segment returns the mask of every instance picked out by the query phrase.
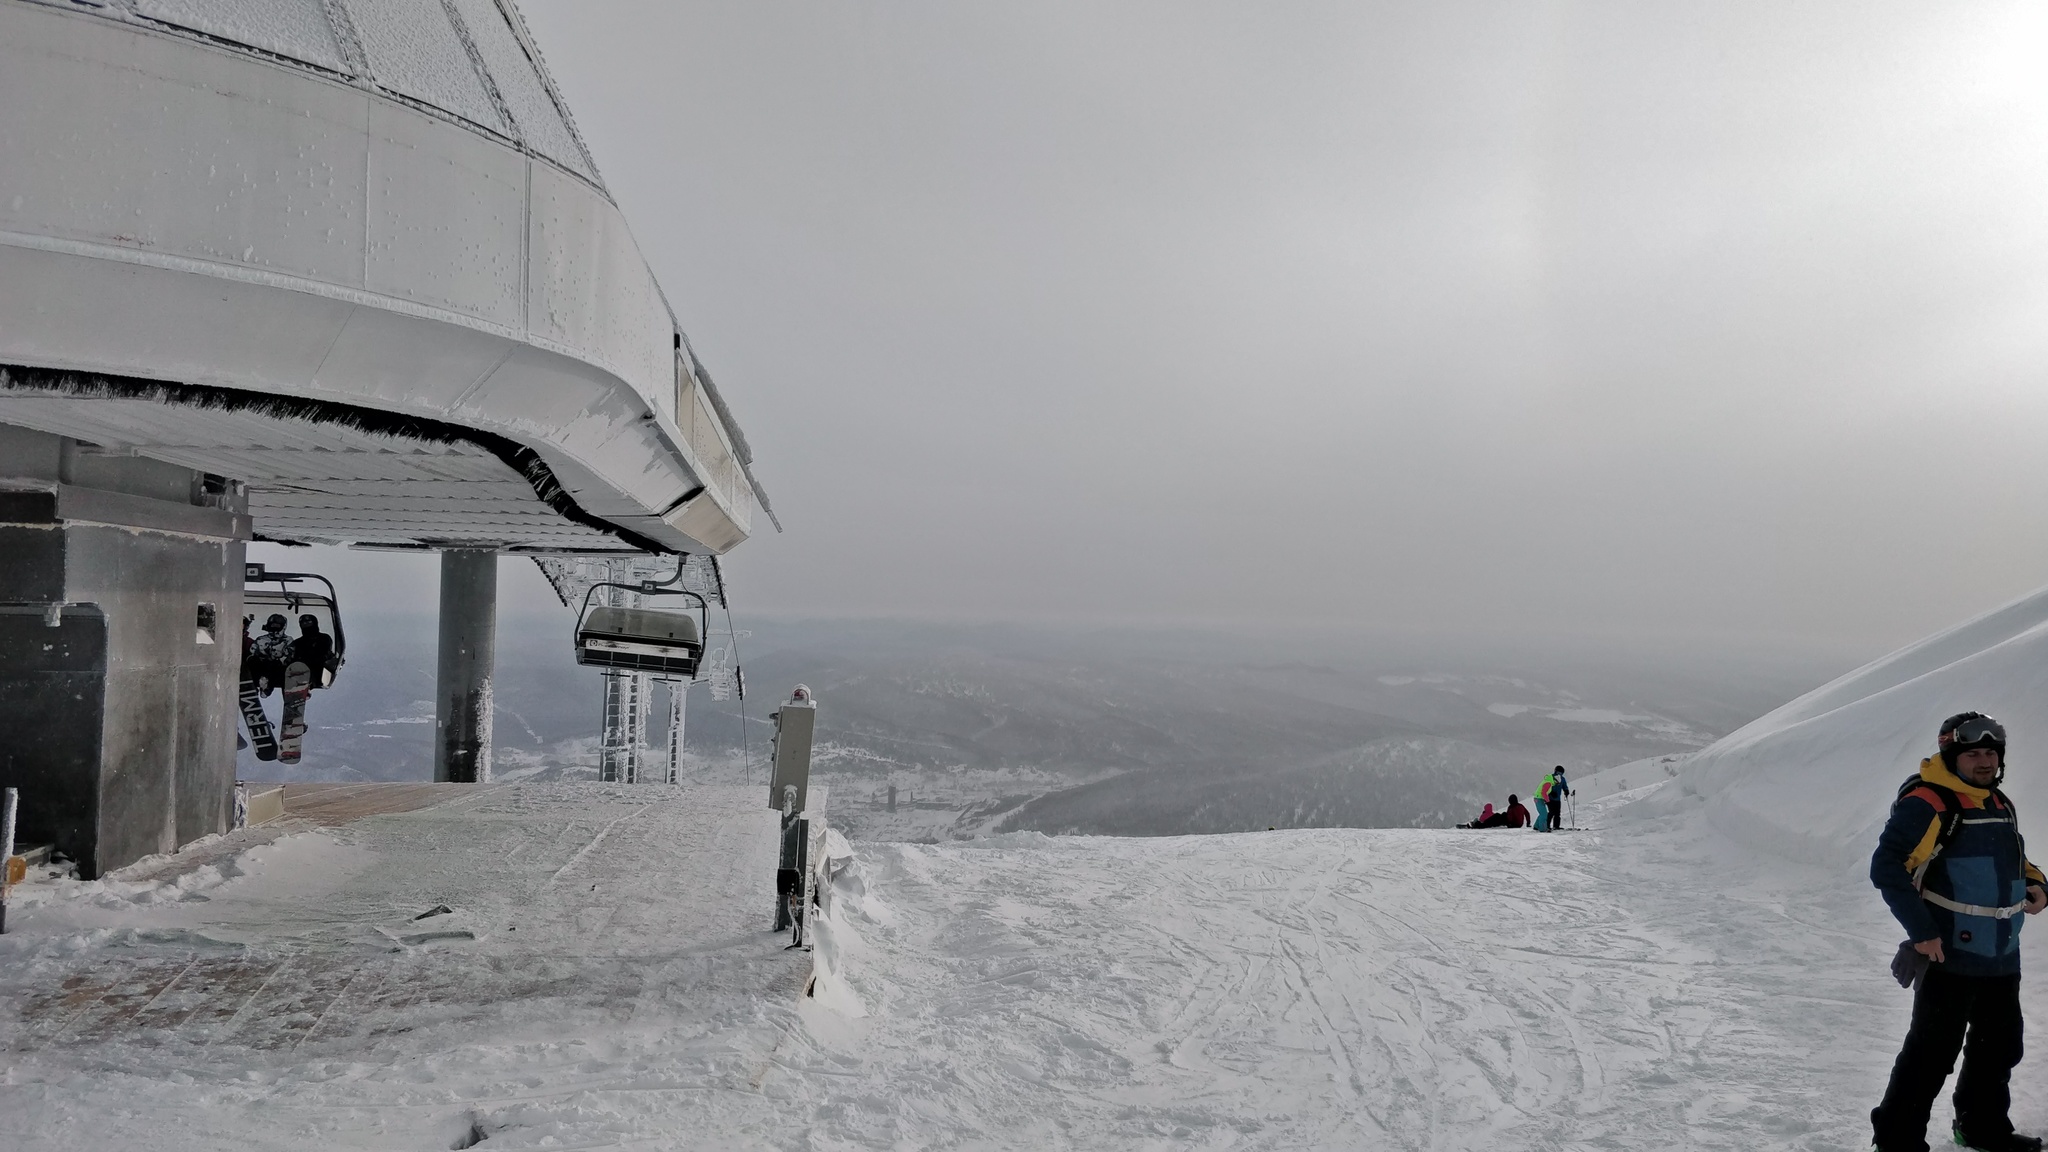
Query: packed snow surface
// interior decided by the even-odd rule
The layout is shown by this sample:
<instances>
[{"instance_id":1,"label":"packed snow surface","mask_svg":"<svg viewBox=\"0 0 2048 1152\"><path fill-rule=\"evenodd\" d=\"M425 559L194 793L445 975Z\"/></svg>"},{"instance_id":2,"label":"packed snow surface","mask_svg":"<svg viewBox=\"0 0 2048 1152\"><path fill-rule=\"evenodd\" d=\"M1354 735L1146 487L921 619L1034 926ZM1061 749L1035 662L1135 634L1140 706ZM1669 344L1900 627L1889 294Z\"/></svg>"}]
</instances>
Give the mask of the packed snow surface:
<instances>
[{"instance_id":1,"label":"packed snow surface","mask_svg":"<svg viewBox=\"0 0 2048 1152\"><path fill-rule=\"evenodd\" d=\"M160 1149L446 1148L480 1130L497 1146L695 1146L687 1119L708 1093L756 1102L756 1119L771 1120L776 1106L760 1093L811 972L811 956L783 950L787 935L770 933L778 836L763 788L672 788L560 784L497 786L424 810L368 817L340 827L296 831L228 853L202 844L208 863L186 871L149 859L135 868L163 879L28 884L0 941L1 1146ZM725 1136L744 1145L747 1120L736 1111Z\"/></svg>"},{"instance_id":2,"label":"packed snow surface","mask_svg":"<svg viewBox=\"0 0 2048 1152\"><path fill-rule=\"evenodd\" d=\"M10 1129L81 1147L442 1148L481 1131L492 1148L1857 1148L1907 1006L1883 970L1895 936L1873 900L1842 901L1675 818L1580 833L1321 830L1155 839L1010 837L943 845L865 845L834 887L820 941L844 983L812 1000L744 877L764 863L770 838L737 798L726 831L678 845L690 871L669 872L659 845L701 821L634 800L631 788L513 786L479 809L384 816L251 849L223 873L133 886L110 882L35 905L5 942L11 1059L0 1088L0 1116ZM505 861L515 865L499 898L453 876ZM734 900L727 937L694 934L714 899ZM453 891L470 903L421 922L412 910ZM2048 1106L2023 1094L2022 1124L2048 1123Z\"/></svg>"},{"instance_id":3,"label":"packed snow surface","mask_svg":"<svg viewBox=\"0 0 2048 1152\"><path fill-rule=\"evenodd\" d=\"M1911 1001L1885 970L1900 935L1861 870L1895 782L1931 745L1934 722L1971 705L2001 716L2013 731L2014 792L2029 823L2041 824L2048 597L2042 596L1853 673L1687 759L1645 761L1584 779L1579 832L1327 829L1145 839L1014 835L927 845L838 844L814 954L786 953L763 930L773 825L756 791L514 785L450 805L289 836L167 880L39 883L0 952L8 1063L0 1078L0 1125L53 1146L207 1148L484 1148L1777 1149L1860 1151ZM2019 1069L2014 1117L2023 1130L2048 1130L2048 1104L2032 1062ZM2048 1017L2038 981L2022 993L2037 1021ZM413 910L436 900L452 910L417 922Z\"/></svg>"}]
</instances>

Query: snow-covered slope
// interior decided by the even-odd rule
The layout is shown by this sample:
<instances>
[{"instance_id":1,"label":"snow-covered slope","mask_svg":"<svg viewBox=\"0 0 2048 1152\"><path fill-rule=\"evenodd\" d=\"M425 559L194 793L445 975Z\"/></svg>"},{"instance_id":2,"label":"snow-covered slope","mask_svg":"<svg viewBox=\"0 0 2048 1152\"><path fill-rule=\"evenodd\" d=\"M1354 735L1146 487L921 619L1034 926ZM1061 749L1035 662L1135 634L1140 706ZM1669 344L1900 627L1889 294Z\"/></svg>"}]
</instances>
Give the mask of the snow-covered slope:
<instances>
[{"instance_id":1,"label":"snow-covered slope","mask_svg":"<svg viewBox=\"0 0 2048 1152\"><path fill-rule=\"evenodd\" d=\"M652 803L664 790L558 784L504 786L464 813L450 806L289 837L198 882L39 886L0 950L0 1131L30 1133L37 1146L266 1149L470 1147L862 1149L1389 1149L1407 1152L1557 1152L1664 1148L1840 1152L1860 1148L1910 1007L1886 969L1900 932L1859 871L1893 784L1928 747L1940 717L1976 705L2009 722L2015 743L2014 791L2039 831L2045 801L2038 741L2048 740L2048 594L1908 648L1775 711L1681 765L1652 757L1581 779L1580 833L1341 828L1148 838L1012 835L926 846L837 842L808 999L793 955L763 929L773 837L755 789L734 790L728 820L710 799ZM2048 1129L2048 1096L2018 1091L2013 1116L2024 1131ZM456 939L412 919L431 900L450 900ZM2048 1017L2048 987L2023 987L2028 1014Z\"/></svg>"},{"instance_id":2,"label":"snow-covered slope","mask_svg":"<svg viewBox=\"0 0 2048 1152\"><path fill-rule=\"evenodd\" d=\"M269 1150L434 1148L889 1149L1541 1152L1676 1148L1842 1152L1856 1147L1909 1002L1883 972L1894 939L1875 900L1812 909L1800 870L1764 868L1687 824L1545 836L1509 831L1322 829L1182 838L1047 837L1033 832L941 845L865 843L832 888L814 957L789 952L765 928L773 844L756 789L643 803L656 789L555 784L503 786L465 810L448 806L297 834L171 882L42 883L0 949L0 1129L34 1147ZM2015 1117L2030 1129L2048 1122L2048 1099L2022 1094ZM814 997L800 1000L811 959L823 961ZM456 911L414 921L436 899Z\"/></svg>"},{"instance_id":3,"label":"snow-covered slope","mask_svg":"<svg viewBox=\"0 0 2048 1152\"><path fill-rule=\"evenodd\" d=\"M1989 713L2006 724L2010 737L2008 791L2024 815L2048 816L2048 588L1864 666L1759 718L1696 754L1681 770L1677 787L1659 790L1630 813L1640 819L1698 806L1712 827L1747 846L1834 869L1859 870L1890 805L1894 786L1934 749L1935 728L1944 717L1972 708Z\"/></svg>"}]
</instances>

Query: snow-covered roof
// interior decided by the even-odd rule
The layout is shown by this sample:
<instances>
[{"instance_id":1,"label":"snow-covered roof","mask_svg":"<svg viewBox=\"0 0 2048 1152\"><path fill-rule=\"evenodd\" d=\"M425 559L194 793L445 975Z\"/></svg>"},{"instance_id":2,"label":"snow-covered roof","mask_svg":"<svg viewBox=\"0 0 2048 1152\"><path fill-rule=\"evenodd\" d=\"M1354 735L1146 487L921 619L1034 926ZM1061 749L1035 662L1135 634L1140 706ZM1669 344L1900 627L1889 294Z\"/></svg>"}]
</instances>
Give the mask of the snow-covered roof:
<instances>
[{"instance_id":1,"label":"snow-covered roof","mask_svg":"<svg viewBox=\"0 0 2048 1152\"><path fill-rule=\"evenodd\" d=\"M513 144L602 188L602 180L512 0L243 0L39 0L53 6L190 36L339 76L444 115L472 129Z\"/></svg>"}]
</instances>

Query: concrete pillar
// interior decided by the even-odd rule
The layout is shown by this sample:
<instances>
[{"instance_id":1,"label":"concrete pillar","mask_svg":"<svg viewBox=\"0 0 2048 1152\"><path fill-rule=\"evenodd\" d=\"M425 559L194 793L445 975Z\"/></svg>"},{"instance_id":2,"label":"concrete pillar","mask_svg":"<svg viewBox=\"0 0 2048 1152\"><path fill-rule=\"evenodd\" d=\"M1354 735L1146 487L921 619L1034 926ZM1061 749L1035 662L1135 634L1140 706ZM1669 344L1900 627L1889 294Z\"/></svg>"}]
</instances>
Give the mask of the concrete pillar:
<instances>
[{"instance_id":1,"label":"concrete pillar","mask_svg":"<svg viewBox=\"0 0 2048 1152\"><path fill-rule=\"evenodd\" d=\"M491 769L492 698L497 582L497 554L490 551L462 549L442 552L436 696L435 780L441 782L488 783Z\"/></svg>"},{"instance_id":2,"label":"concrete pillar","mask_svg":"<svg viewBox=\"0 0 2048 1152\"><path fill-rule=\"evenodd\" d=\"M0 425L0 786L20 789L19 835L26 844L48 844L76 860L86 878L229 828L233 804L244 548L251 527L240 488L216 477L39 432Z\"/></svg>"}]
</instances>

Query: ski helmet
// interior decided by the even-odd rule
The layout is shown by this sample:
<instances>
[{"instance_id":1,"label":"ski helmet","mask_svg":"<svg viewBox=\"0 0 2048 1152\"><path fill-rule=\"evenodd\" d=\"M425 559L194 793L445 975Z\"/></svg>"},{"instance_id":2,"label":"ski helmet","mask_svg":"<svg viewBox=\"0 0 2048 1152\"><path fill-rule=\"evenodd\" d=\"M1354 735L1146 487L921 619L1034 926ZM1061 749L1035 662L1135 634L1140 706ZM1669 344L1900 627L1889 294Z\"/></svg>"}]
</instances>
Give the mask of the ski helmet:
<instances>
[{"instance_id":1,"label":"ski helmet","mask_svg":"<svg viewBox=\"0 0 2048 1152\"><path fill-rule=\"evenodd\" d=\"M284 615L273 613L266 620L263 626L265 631L281 631L287 627L288 621Z\"/></svg>"},{"instance_id":2,"label":"ski helmet","mask_svg":"<svg viewBox=\"0 0 2048 1152\"><path fill-rule=\"evenodd\" d=\"M1944 764L1950 771L1954 771L1960 752L1969 749L1993 748L1998 754L2001 777L2005 766L2007 735L2003 726L1994 719L1980 712L1970 711L1955 715L1942 722L1938 732L1939 754Z\"/></svg>"}]
</instances>

